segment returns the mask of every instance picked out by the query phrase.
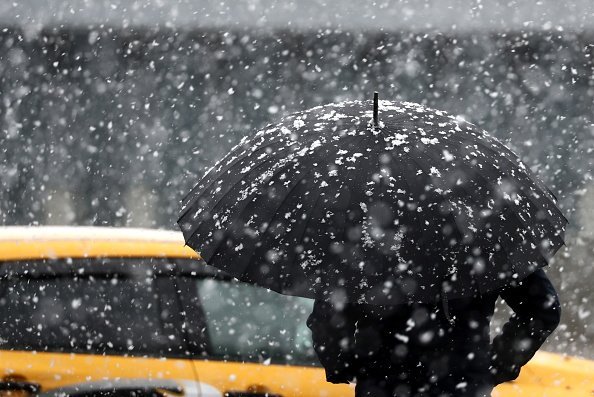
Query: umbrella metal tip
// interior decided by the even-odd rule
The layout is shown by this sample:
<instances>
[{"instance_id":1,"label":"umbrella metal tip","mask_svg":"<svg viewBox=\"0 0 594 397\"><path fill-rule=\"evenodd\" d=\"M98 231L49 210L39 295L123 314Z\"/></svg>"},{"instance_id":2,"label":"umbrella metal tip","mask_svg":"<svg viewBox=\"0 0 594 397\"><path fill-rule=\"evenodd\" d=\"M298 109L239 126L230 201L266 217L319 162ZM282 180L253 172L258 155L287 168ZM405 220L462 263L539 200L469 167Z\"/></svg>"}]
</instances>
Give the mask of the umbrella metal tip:
<instances>
[{"instance_id":1,"label":"umbrella metal tip","mask_svg":"<svg viewBox=\"0 0 594 397\"><path fill-rule=\"evenodd\" d=\"M379 126L378 104L379 100L379 95L377 91L374 92L373 101L373 126L376 130Z\"/></svg>"}]
</instances>

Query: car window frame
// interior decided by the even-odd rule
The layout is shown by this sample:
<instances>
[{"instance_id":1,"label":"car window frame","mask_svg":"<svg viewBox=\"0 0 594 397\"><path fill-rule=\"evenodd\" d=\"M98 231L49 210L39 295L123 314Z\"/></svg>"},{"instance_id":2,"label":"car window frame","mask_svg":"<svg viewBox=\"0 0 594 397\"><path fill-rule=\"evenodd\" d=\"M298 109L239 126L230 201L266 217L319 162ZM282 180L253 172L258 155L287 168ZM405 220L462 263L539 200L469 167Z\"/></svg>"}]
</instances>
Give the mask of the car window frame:
<instances>
[{"instance_id":1,"label":"car window frame","mask_svg":"<svg viewBox=\"0 0 594 397\"><path fill-rule=\"evenodd\" d=\"M193 357L199 359L213 359L211 354L212 348L208 331L206 316L202 309L197 291L195 291L195 280L199 278L209 278L209 275L177 275L176 281L178 296L182 309L183 323L182 328L184 331L188 346L188 350L191 352Z\"/></svg>"},{"instance_id":2,"label":"car window frame","mask_svg":"<svg viewBox=\"0 0 594 397\"><path fill-rule=\"evenodd\" d=\"M208 334L208 326L206 316L204 312L196 286L195 280L200 279L214 279L222 281L232 281L236 279L224 272L207 264L203 259L176 259L177 268L176 277L177 292L181 307L181 312L184 319L182 329L184 330L189 350L193 355L195 359L212 360L219 360L212 353L213 350L210 337Z\"/></svg>"},{"instance_id":3,"label":"car window frame","mask_svg":"<svg viewBox=\"0 0 594 397\"><path fill-rule=\"evenodd\" d=\"M204 267L200 271L186 272L182 272L178 274L180 299L182 303L183 312L186 316L186 324L185 329L200 329L201 332L188 333L189 345L194 354L196 359L227 362L232 363L239 363L262 364L261 362L254 360L249 360L244 356L238 354L234 356L215 354L209 333L207 319L196 284L196 280L203 279L212 279L221 282L226 282L250 285L204 263ZM309 364L303 363L298 364L287 362L276 363L273 365L281 365L297 367L316 368L321 367L320 363L316 361Z\"/></svg>"}]
</instances>

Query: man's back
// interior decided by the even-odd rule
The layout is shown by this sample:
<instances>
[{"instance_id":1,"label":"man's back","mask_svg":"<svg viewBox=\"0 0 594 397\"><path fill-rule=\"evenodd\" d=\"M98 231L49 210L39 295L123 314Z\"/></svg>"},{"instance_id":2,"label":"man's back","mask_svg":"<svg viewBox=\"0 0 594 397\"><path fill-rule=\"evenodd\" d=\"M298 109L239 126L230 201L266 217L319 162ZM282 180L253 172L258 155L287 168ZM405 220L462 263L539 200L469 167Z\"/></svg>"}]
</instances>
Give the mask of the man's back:
<instances>
[{"instance_id":1,"label":"man's back","mask_svg":"<svg viewBox=\"0 0 594 397\"><path fill-rule=\"evenodd\" d=\"M328 303L317 302L308 321L316 350L331 382L347 382L357 377L357 396L372 395L379 397L381 388L387 397L393 395L404 396L439 395L472 396L489 395L492 385L516 378L520 367L530 359L558 323L560 310L556 293L543 271L539 270L528 277L518 286L472 298L451 300L447 306L442 303L389 306L347 305L340 309ZM502 296L516 313L491 345L489 331L489 325L498 295Z\"/></svg>"}]
</instances>

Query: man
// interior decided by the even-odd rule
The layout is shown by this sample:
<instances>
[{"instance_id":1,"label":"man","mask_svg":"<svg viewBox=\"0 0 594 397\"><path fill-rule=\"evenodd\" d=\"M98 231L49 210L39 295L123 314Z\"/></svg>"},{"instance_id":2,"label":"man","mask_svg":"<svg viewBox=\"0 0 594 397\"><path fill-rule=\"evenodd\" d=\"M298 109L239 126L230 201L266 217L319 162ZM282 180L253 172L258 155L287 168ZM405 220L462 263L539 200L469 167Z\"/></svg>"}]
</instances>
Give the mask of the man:
<instances>
[{"instance_id":1,"label":"man","mask_svg":"<svg viewBox=\"0 0 594 397\"><path fill-rule=\"evenodd\" d=\"M356 381L356 397L385 397L466 396L470 397L489 396L494 386L517 378L521 369L533 356L560 321L560 304L556 291L541 268L516 285L476 297L437 303L390 306L355 305L351 304L341 305L317 300L307 322L311 330L315 350L326 371L327 381L334 383L346 383ZM498 296L502 297L515 313L504 326L501 333L490 343L489 326Z\"/></svg>"}]
</instances>

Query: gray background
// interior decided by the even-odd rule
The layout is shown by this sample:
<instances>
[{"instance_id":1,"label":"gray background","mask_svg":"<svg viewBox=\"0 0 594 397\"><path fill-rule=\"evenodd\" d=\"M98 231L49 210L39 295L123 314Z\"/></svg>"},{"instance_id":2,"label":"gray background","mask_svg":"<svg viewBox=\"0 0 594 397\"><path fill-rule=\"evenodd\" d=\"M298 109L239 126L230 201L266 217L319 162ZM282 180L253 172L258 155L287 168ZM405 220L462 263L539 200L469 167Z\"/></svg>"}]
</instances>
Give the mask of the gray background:
<instances>
[{"instance_id":1,"label":"gray background","mask_svg":"<svg viewBox=\"0 0 594 397\"><path fill-rule=\"evenodd\" d=\"M427 1L361 3L354 1L156 1L104 1L14 0L0 3L0 224L45 224L143 226L174 229L179 202L203 171L246 134L293 111L332 101L369 98L378 89L382 98L417 101L462 116L478 124L509 144L556 193L571 223L567 235L567 247L559 252L550 270L564 302L563 323L547 344L547 349L594 358L592 302L594 298L592 260L594 256L594 186L591 182L594 162L594 2L586 1L497 2Z\"/></svg>"}]
</instances>

